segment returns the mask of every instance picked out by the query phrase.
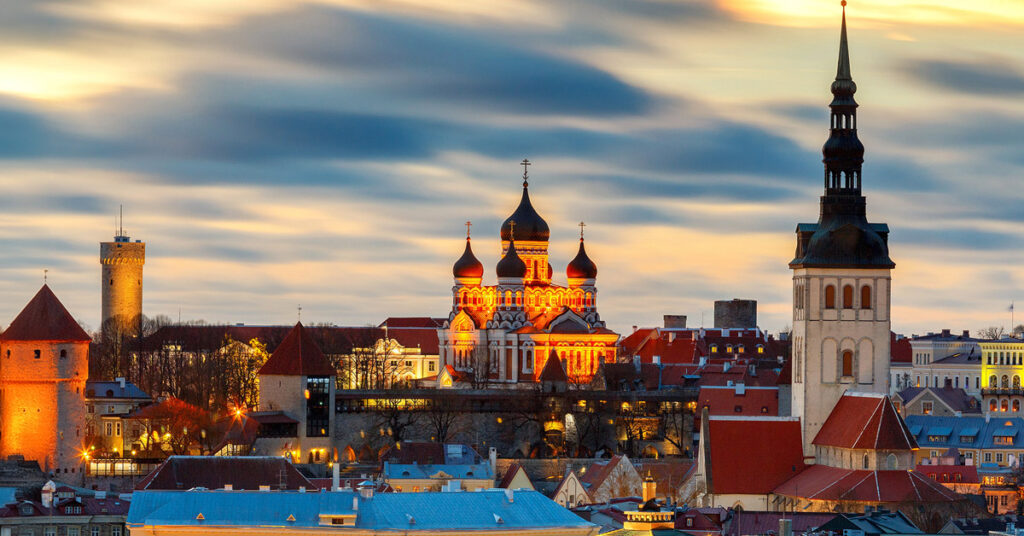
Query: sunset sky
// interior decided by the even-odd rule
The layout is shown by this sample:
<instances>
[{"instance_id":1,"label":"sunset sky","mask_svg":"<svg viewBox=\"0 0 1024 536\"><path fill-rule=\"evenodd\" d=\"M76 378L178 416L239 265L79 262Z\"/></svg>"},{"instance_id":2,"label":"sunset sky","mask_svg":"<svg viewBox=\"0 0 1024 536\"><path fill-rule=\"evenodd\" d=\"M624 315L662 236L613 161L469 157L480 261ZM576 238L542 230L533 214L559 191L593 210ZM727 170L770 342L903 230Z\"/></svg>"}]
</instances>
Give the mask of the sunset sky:
<instances>
[{"instance_id":1,"label":"sunset sky","mask_svg":"<svg viewBox=\"0 0 1024 536\"><path fill-rule=\"evenodd\" d=\"M144 313L244 324L293 323L300 303L303 321L363 326L390 316L446 316L451 306L451 265L462 252L465 220L473 220L474 249L492 284L499 250L498 225L518 204L522 158L530 158L532 202L552 229L551 258L558 283L575 251L579 220L587 221L587 249L598 267L599 309L610 328L627 334L633 325L659 325L663 314L687 314L691 325L711 324L714 299L758 299L761 327L775 331L789 324L795 223L816 221L822 182L821 146L827 137L829 86L835 74L840 18L839 0L480 0L138 0L0 1L0 326L7 324L36 292L48 268L50 285L74 315L95 330L100 312L98 242L112 239L119 203L130 235L147 242ZM848 9L853 76L858 85L860 137L866 147L864 179L870 221L889 223L893 276L893 330L906 334L1009 325L1008 304L1024 298L1024 0L851 0Z\"/></svg>"}]
</instances>

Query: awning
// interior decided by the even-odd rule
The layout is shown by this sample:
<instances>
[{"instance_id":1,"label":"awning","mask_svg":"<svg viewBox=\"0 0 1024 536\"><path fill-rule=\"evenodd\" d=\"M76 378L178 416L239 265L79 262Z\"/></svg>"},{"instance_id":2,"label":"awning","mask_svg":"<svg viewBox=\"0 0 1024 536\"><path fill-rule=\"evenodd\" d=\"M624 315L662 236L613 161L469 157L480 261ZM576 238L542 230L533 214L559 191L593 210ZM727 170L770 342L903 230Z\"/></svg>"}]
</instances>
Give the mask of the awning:
<instances>
[{"instance_id":1,"label":"awning","mask_svg":"<svg viewBox=\"0 0 1024 536\"><path fill-rule=\"evenodd\" d=\"M1016 428L1003 428L995 431L993 435L995 437L1015 437L1018 432Z\"/></svg>"},{"instance_id":2,"label":"awning","mask_svg":"<svg viewBox=\"0 0 1024 536\"><path fill-rule=\"evenodd\" d=\"M929 428L928 432L928 436L933 436L948 437L952 432L952 428L943 426L944 427L933 427Z\"/></svg>"},{"instance_id":3,"label":"awning","mask_svg":"<svg viewBox=\"0 0 1024 536\"><path fill-rule=\"evenodd\" d=\"M962 437L976 437L979 432L979 428L975 427L967 427L969 428L964 428L960 430L959 435Z\"/></svg>"}]
</instances>

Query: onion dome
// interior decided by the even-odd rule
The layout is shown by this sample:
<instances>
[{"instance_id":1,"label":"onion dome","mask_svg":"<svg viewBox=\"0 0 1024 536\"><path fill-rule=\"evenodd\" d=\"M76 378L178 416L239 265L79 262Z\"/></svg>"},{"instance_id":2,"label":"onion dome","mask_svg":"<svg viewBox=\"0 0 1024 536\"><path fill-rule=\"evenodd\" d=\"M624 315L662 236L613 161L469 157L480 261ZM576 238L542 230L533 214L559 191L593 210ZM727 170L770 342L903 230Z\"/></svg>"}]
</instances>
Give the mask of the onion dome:
<instances>
[{"instance_id":1,"label":"onion dome","mask_svg":"<svg viewBox=\"0 0 1024 536\"><path fill-rule=\"evenodd\" d=\"M525 263L518 255L515 249L515 245L514 241L510 241L508 249L506 253L498 263L496 267L497 278L517 278L521 279L525 277L527 271L527 267Z\"/></svg>"},{"instance_id":2,"label":"onion dome","mask_svg":"<svg viewBox=\"0 0 1024 536\"><path fill-rule=\"evenodd\" d=\"M455 263L453 267L453 274L455 278L482 278L484 271L483 265L475 256L472 251L469 237L467 237L465 249L463 254Z\"/></svg>"},{"instance_id":3,"label":"onion dome","mask_svg":"<svg viewBox=\"0 0 1024 536\"><path fill-rule=\"evenodd\" d=\"M568 265L566 269L568 279L595 279L597 274L597 268L594 262L588 256L585 250L583 238L581 236L578 252L576 256Z\"/></svg>"},{"instance_id":4,"label":"onion dome","mask_svg":"<svg viewBox=\"0 0 1024 536\"><path fill-rule=\"evenodd\" d=\"M522 197L519 205L512 215L503 222L500 231L502 241L511 241L511 222L515 221L516 233L516 238L521 241L542 242L547 242L551 234L547 223L536 211L532 205L528 191L528 177L524 176Z\"/></svg>"}]
</instances>

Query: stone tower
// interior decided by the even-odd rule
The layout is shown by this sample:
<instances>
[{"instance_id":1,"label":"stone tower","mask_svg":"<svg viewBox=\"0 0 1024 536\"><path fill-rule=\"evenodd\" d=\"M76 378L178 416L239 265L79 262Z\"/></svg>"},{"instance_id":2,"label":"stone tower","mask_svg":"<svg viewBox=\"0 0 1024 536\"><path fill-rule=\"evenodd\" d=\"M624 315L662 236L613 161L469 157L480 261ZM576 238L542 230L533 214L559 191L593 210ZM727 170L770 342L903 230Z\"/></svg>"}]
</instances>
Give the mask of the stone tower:
<instances>
[{"instance_id":1,"label":"stone tower","mask_svg":"<svg viewBox=\"0 0 1024 536\"><path fill-rule=\"evenodd\" d=\"M122 228L112 242L101 242L100 248L102 303L101 330L107 330L108 324L113 318L128 333L135 334L139 331L142 312L143 274L143 267L145 260L145 243L138 240L132 243Z\"/></svg>"},{"instance_id":2,"label":"stone tower","mask_svg":"<svg viewBox=\"0 0 1024 536\"><path fill-rule=\"evenodd\" d=\"M88 357L90 338L74 319L45 284L0 336L0 456L21 455L27 460L36 460L45 472L80 473L84 467L78 451L85 440L84 424L86 417L84 393L88 372Z\"/></svg>"},{"instance_id":3,"label":"stone tower","mask_svg":"<svg viewBox=\"0 0 1024 536\"><path fill-rule=\"evenodd\" d=\"M856 88L851 76L844 7L837 75L832 87L830 136L824 146L824 194L820 199L820 218L817 224L803 223L798 225L796 255L789 265L793 272L794 295L793 314L792 413L801 418L805 455L814 455L812 441L845 390L888 394L890 327L890 291L891 271L895 266L888 253L888 225L869 223L866 218L866 201L861 189L861 170L864 148L857 135L857 104L853 98Z\"/></svg>"}]
</instances>

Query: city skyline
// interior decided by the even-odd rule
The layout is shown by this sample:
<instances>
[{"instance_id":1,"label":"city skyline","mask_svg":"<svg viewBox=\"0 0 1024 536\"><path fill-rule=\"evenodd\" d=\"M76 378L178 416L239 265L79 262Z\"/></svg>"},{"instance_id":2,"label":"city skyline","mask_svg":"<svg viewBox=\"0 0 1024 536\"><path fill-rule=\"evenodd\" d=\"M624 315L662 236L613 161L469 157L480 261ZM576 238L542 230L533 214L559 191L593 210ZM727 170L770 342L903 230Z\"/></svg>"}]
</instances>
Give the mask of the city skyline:
<instances>
[{"instance_id":1,"label":"city skyline","mask_svg":"<svg viewBox=\"0 0 1024 536\"><path fill-rule=\"evenodd\" d=\"M131 8L95 1L92 10L57 5L24 7L12 18L63 43L50 49L23 30L5 36L7 56L20 52L0 87L0 112L13 127L0 140L4 161L0 246L6 251L0 324L9 323L47 275L51 285L74 315L96 330L99 313L98 242L111 240L117 205L125 203L127 233L148 243L144 312L214 322L291 324L301 303L303 321L355 325L378 322L389 316L444 316L450 303L451 265L463 250L462 222L473 220L474 249L492 283L499 250L498 225L517 205L521 158L530 157L532 201L552 229L551 257L558 280L575 252L578 221L587 221L587 249L599 269L602 314L611 328L628 334L630 325L658 325L662 314L688 314L691 325L711 325L714 299L758 299L761 327L776 331L791 322L791 260L795 223L815 221L821 184L820 147L827 137L829 86L835 72L837 2L732 2L614 4L584 10L583 4L516 2L502 12L444 3L393 2L298 5L272 2L179 10L155 2ZM1024 20L1024 11L993 2L955 11L952 1L926 7L855 1L848 9L865 157L864 189L872 219L890 223L893 261L893 329L904 334L1010 325L1007 307L1021 287L1021 196L1011 182L1024 166L1014 134L1024 125L1022 55L1009 46ZM99 69L102 57L119 60Z\"/></svg>"}]
</instances>

